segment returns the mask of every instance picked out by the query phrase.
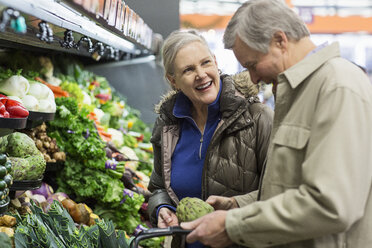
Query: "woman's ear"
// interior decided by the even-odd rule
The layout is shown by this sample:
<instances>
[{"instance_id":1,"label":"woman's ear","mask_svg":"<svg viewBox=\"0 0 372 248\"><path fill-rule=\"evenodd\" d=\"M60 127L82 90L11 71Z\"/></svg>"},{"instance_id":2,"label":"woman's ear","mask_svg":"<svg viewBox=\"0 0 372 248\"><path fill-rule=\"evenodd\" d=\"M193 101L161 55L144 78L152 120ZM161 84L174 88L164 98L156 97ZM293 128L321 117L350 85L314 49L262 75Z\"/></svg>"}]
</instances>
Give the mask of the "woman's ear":
<instances>
[{"instance_id":1,"label":"woman's ear","mask_svg":"<svg viewBox=\"0 0 372 248\"><path fill-rule=\"evenodd\" d=\"M213 53L213 57L216 65L218 68L218 65L217 60L215 55Z\"/></svg>"},{"instance_id":2,"label":"woman's ear","mask_svg":"<svg viewBox=\"0 0 372 248\"><path fill-rule=\"evenodd\" d=\"M177 89L174 77L168 74L167 73L166 77L170 83L173 88L176 89Z\"/></svg>"}]
</instances>

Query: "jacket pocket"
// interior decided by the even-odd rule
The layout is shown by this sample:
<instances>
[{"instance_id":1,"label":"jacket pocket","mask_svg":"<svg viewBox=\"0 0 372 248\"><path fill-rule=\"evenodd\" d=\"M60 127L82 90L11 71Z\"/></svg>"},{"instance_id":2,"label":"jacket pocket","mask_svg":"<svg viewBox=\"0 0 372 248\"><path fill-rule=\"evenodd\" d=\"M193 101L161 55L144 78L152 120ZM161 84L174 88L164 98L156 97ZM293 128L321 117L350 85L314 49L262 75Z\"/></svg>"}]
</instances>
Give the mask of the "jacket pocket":
<instances>
[{"instance_id":1,"label":"jacket pocket","mask_svg":"<svg viewBox=\"0 0 372 248\"><path fill-rule=\"evenodd\" d=\"M276 165L271 167L270 174L268 171L268 178L271 184L276 185L280 192L281 192L287 188L297 187L302 181L302 166L306 156L306 147L310 137L310 130L297 126L281 125L273 137L273 149L270 158L269 156L270 164Z\"/></svg>"},{"instance_id":2,"label":"jacket pocket","mask_svg":"<svg viewBox=\"0 0 372 248\"><path fill-rule=\"evenodd\" d=\"M303 149L307 143L309 139L310 135L310 130L302 127L286 125L281 125L283 126L280 126L274 137L273 142L275 144L285 146L296 149Z\"/></svg>"}]
</instances>

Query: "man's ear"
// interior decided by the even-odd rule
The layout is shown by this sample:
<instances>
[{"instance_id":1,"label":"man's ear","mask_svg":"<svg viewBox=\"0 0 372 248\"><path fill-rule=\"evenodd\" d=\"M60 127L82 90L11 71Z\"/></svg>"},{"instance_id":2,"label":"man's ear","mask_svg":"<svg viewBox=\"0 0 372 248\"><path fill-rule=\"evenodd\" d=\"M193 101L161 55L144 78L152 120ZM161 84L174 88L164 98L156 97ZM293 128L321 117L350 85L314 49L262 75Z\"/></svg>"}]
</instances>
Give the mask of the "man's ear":
<instances>
[{"instance_id":1,"label":"man's ear","mask_svg":"<svg viewBox=\"0 0 372 248\"><path fill-rule=\"evenodd\" d=\"M286 34L282 31L278 31L274 33L273 37L273 41L274 45L281 49L287 49L288 44L288 40Z\"/></svg>"}]
</instances>

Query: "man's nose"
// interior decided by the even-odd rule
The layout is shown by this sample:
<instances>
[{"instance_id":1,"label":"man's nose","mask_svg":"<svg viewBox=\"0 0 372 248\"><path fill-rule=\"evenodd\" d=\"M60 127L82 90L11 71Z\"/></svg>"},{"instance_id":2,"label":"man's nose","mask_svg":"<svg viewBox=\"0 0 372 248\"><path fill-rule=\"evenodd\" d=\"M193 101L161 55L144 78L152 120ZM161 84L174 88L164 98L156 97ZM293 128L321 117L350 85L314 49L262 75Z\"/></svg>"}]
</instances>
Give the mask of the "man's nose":
<instances>
[{"instance_id":1,"label":"man's nose","mask_svg":"<svg viewBox=\"0 0 372 248\"><path fill-rule=\"evenodd\" d=\"M255 73L250 70L249 71L249 72L251 79L254 84L258 84L260 80L259 76Z\"/></svg>"}]
</instances>

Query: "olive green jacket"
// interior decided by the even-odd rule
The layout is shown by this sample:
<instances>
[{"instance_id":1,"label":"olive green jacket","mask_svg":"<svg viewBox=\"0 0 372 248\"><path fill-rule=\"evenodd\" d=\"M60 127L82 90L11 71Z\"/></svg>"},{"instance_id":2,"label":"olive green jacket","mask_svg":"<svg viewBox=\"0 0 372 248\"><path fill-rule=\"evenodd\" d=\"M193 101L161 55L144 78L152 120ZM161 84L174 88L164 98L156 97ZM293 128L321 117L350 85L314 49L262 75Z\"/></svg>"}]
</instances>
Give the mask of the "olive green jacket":
<instances>
[{"instance_id":1,"label":"olive green jacket","mask_svg":"<svg viewBox=\"0 0 372 248\"><path fill-rule=\"evenodd\" d=\"M307 57L278 76L278 82L272 139L269 147L267 164L259 191L259 200L242 208L228 211L225 224L228 235L234 242L250 247L323 248L363 248L372 247L372 90L372 85L364 73L356 66L340 57L338 43L326 47Z\"/></svg>"},{"instance_id":2,"label":"olive green jacket","mask_svg":"<svg viewBox=\"0 0 372 248\"><path fill-rule=\"evenodd\" d=\"M242 93L236 90L231 77L222 75L222 90L220 96L220 105L221 119L211 140L204 163L202 183L202 197L205 201L210 195L231 196L242 195L237 198L239 202L244 202L244 194L258 189L259 179L266 160L266 154L272 126L273 111L254 97L245 98L246 93L244 87L253 87L253 85L241 85L239 88ZM158 109L159 115L153 130L152 140L154 151L154 169L150 180L149 189L154 195L150 197L148 209L152 223L156 224L156 209L160 204L178 205L178 199L170 186L171 158L179 137L180 126L177 118L173 116L173 107L178 93L174 92L161 101Z\"/></svg>"}]
</instances>

